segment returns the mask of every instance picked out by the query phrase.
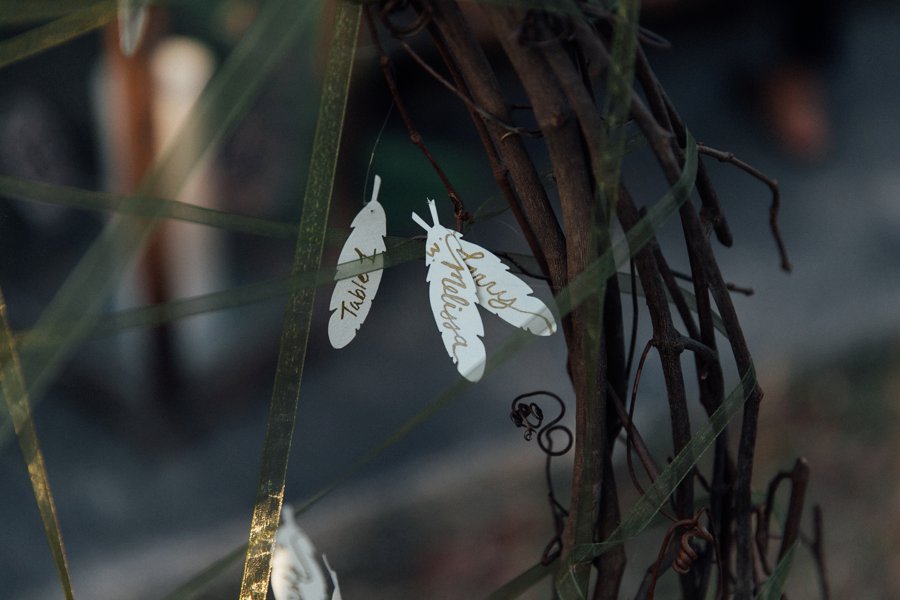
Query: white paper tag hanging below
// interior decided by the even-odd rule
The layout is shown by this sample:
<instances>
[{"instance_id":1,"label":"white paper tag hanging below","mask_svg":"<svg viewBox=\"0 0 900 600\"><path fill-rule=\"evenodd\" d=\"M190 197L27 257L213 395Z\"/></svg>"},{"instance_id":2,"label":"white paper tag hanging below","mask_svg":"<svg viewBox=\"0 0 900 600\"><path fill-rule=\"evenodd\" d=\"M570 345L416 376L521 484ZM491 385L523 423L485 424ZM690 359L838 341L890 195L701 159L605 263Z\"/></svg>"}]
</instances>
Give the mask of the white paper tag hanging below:
<instances>
[{"instance_id":1,"label":"white paper tag hanging below","mask_svg":"<svg viewBox=\"0 0 900 600\"><path fill-rule=\"evenodd\" d=\"M344 279L338 280L333 291L329 308L333 311L329 321L328 331L330 342L334 348L342 348L351 342L369 313L383 274L383 269L379 268ZM339 264L351 263L360 261L366 264L381 265L385 251L386 219L384 209L377 199L382 179L377 174L374 179L372 198L355 217L351 224L352 230L342 249L338 259Z\"/></svg>"},{"instance_id":2,"label":"white paper tag hanging below","mask_svg":"<svg viewBox=\"0 0 900 600\"><path fill-rule=\"evenodd\" d=\"M476 307L477 301L476 285L464 261L459 234L440 225L434 200L429 199L428 204L434 224L430 226L414 212L411 218L427 232L426 251L426 263L428 270L426 279L429 283L429 298L434 318L442 337L445 348L465 379L475 382L480 380L484 372L486 356L484 346L480 338L484 333L481 318Z\"/></svg>"},{"instance_id":3,"label":"white paper tag hanging below","mask_svg":"<svg viewBox=\"0 0 900 600\"><path fill-rule=\"evenodd\" d=\"M273 550L271 584L275 600L327 600L328 582L317 558L315 549L311 541L295 522L291 506L285 505L282 510L281 522L276 533L275 546Z\"/></svg>"}]
</instances>

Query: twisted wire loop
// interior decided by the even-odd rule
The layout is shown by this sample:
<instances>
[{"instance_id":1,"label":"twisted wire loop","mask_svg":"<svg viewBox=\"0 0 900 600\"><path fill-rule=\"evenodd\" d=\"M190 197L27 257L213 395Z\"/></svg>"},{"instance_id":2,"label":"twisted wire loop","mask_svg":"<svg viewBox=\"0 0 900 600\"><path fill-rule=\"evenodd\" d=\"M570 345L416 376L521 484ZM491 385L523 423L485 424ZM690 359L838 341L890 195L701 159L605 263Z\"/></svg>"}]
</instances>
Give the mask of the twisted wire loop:
<instances>
[{"instance_id":1,"label":"twisted wire loop","mask_svg":"<svg viewBox=\"0 0 900 600\"><path fill-rule=\"evenodd\" d=\"M531 441L537 433L538 445L545 454L552 457L564 455L571 448L574 441L574 436L567 426L557 424L565 417L565 404L559 396L551 392L540 390L519 395L512 401L510 417L516 427L527 429L524 434L525 441ZM559 406L559 414L547 424L543 425L544 414L539 405L534 402L525 403L524 400L536 396L545 396L553 398ZM565 443L559 450L554 450L553 435L556 431L565 434Z\"/></svg>"},{"instance_id":2,"label":"twisted wire loop","mask_svg":"<svg viewBox=\"0 0 900 600\"><path fill-rule=\"evenodd\" d=\"M541 425L543 420L543 412L536 403L518 404L519 398L514 401L510 417L516 427L525 428L524 439L530 442Z\"/></svg>"},{"instance_id":3,"label":"twisted wire loop","mask_svg":"<svg viewBox=\"0 0 900 600\"><path fill-rule=\"evenodd\" d=\"M379 6L379 17L385 27L391 35L398 39L414 37L427 27L431 20L431 11L426 3L419 12L415 9L408 0L383 0ZM407 10L414 11L415 17L409 24L402 24L391 18Z\"/></svg>"},{"instance_id":4,"label":"twisted wire loop","mask_svg":"<svg viewBox=\"0 0 900 600\"><path fill-rule=\"evenodd\" d=\"M690 541L695 538L701 539L711 544L715 542L713 536L701 523L696 522L693 526L682 533L677 551L672 564L672 569L679 574L687 574L690 570L693 564L699 557L697 551L691 546Z\"/></svg>"},{"instance_id":5,"label":"twisted wire loop","mask_svg":"<svg viewBox=\"0 0 900 600\"><path fill-rule=\"evenodd\" d=\"M647 600L653 600L656 584L660 574L660 567L678 530L682 529L671 565L672 570L681 575L689 573L694 563L701 556L691 544L691 540L700 539L708 543L715 551L720 570L720 577L724 576L722 561L719 555L715 537L701 522L701 517L707 513L707 507L701 507L692 517L675 521L668 529L661 545L657 560L653 566L652 579L647 595Z\"/></svg>"},{"instance_id":6,"label":"twisted wire loop","mask_svg":"<svg viewBox=\"0 0 900 600\"><path fill-rule=\"evenodd\" d=\"M565 519L569 512L556 499L552 480L551 465L552 458L566 454L573 444L575 438L569 428L559 424L565 414L565 404L559 396L551 392L541 390L527 393L518 396L512 401L510 417L516 427L525 428L524 439L529 442L536 437L539 446L546 456L545 465L545 474L548 490L548 500L550 504L555 533L542 552L541 563L547 566L560 556L562 549L562 536ZM544 412L537 403L525 400L536 396L545 396L555 399L559 406L559 415L544 425ZM562 433L565 437L565 443L558 449L554 450L553 433Z\"/></svg>"}]
</instances>

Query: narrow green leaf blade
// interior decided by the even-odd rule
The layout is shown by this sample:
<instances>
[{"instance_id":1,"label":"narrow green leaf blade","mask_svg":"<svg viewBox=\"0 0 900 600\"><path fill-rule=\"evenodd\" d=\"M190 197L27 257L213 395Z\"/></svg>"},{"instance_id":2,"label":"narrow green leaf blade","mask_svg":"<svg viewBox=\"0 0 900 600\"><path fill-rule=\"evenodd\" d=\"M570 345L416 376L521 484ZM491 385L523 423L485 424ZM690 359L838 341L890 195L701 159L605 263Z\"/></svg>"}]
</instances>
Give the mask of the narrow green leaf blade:
<instances>
[{"instance_id":1,"label":"narrow green leaf blade","mask_svg":"<svg viewBox=\"0 0 900 600\"><path fill-rule=\"evenodd\" d=\"M538 563L496 590L487 597L487 600L512 600L519 597L534 586L554 572L556 565L545 565Z\"/></svg>"},{"instance_id":2,"label":"narrow green leaf blade","mask_svg":"<svg viewBox=\"0 0 900 600\"><path fill-rule=\"evenodd\" d=\"M17 350L8 322L5 299L0 291L0 347L5 355L4 368L0 374L0 387L21 448L45 532L66 599L70 600L74 598L61 532L44 460L30 409L27 392Z\"/></svg>"},{"instance_id":3,"label":"narrow green leaf blade","mask_svg":"<svg viewBox=\"0 0 900 600\"><path fill-rule=\"evenodd\" d=\"M293 293L288 301L274 386L261 462L260 476L252 519L240 595L240 600L264 600L268 591L272 550L282 506L288 458L293 435L312 316L316 288L306 288ZM299 273L318 268L324 244L328 215L362 7L340 0L337 7L332 44L326 68L317 126L313 144L310 168L303 205L293 271Z\"/></svg>"},{"instance_id":4,"label":"narrow green leaf blade","mask_svg":"<svg viewBox=\"0 0 900 600\"><path fill-rule=\"evenodd\" d=\"M171 219L195 223L228 231L273 237L292 238L296 236L296 224L237 214L179 201L147 196L125 195L92 191L0 175L0 196L40 202L58 206L108 212L125 215Z\"/></svg>"},{"instance_id":5,"label":"narrow green leaf blade","mask_svg":"<svg viewBox=\"0 0 900 600\"><path fill-rule=\"evenodd\" d=\"M32 29L0 43L0 69L7 66L69 41L105 25L116 18L116 10L114 2L104 2L89 6L57 19L47 24Z\"/></svg>"},{"instance_id":6,"label":"narrow green leaf blade","mask_svg":"<svg viewBox=\"0 0 900 600\"><path fill-rule=\"evenodd\" d=\"M197 163L226 135L245 113L274 69L312 24L309 16L316 3L310 2L298 8L292 0L273 0L264 4L249 30L204 90L175 140L167 152L160 156L138 186L137 197L175 196ZM116 283L159 223L155 218L137 218L128 216L113 220L92 245L42 315L37 326L19 348L29 394L33 404L40 400L42 392L58 371L76 343L87 336L99 318L99 311L109 298ZM10 430L8 419L0 419L0 443L4 442ZM48 345L41 342L48 339L58 339L59 343Z\"/></svg>"}]
</instances>

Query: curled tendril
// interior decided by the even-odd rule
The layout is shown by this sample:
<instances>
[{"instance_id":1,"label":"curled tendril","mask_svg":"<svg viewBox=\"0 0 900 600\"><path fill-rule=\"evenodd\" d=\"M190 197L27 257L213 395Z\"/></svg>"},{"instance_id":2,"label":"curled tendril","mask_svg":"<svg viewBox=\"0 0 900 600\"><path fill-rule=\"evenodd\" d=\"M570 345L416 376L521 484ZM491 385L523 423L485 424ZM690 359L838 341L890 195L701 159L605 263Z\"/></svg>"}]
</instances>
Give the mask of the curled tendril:
<instances>
[{"instance_id":1,"label":"curled tendril","mask_svg":"<svg viewBox=\"0 0 900 600\"><path fill-rule=\"evenodd\" d=\"M544 391L535 391L518 396L512 401L510 418L517 427L525 428L524 438L528 441L532 440L537 432L538 446L549 456L560 456L569 451L575 438L565 425L558 425L565 415L565 406L561 398L552 392ZM543 423L544 415L542 409L534 402L525 403L523 400L540 395L547 396L556 400L559 406L559 413L557 417L545 425ZM565 434L566 443L559 449L554 451L553 436L556 431Z\"/></svg>"},{"instance_id":2,"label":"curled tendril","mask_svg":"<svg viewBox=\"0 0 900 600\"><path fill-rule=\"evenodd\" d=\"M560 397L549 391L535 391L518 396L512 401L510 418L517 427L525 428L524 439L530 442L536 435L539 446L546 456L545 465L545 473L548 489L548 495L555 533L542 552L541 563L546 567L560 556L562 548L562 537L564 521L569 512L556 500L550 466L552 458L566 453L572 446L574 438L571 432L567 427L558 424L565 415L565 405ZM524 401L535 396L547 396L555 399L559 406L559 415L545 425L543 411L537 403ZM559 450L555 450L552 437L554 432L563 432L566 437L566 442Z\"/></svg>"},{"instance_id":3,"label":"curled tendril","mask_svg":"<svg viewBox=\"0 0 900 600\"><path fill-rule=\"evenodd\" d=\"M539 406L535 403L521 404L517 404L518 398L513 404L513 409L510 414L511 419L517 427L526 429L524 435L525 441L531 441L534 435L541 426L543 419L543 413Z\"/></svg>"},{"instance_id":4,"label":"curled tendril","mask_svg":"<svg viewBox=\"0 0 900 600\"><path fill-rule=\"evenodd\" d=\"M426 4L424 9L417 13L415 19L411 22L407 24L400 24L390 18L395 15L411 7L408 0L386 0L380 4L379 12L379 16L382 22L391 35L399 39L413 37L422 31L431 22L431 13Z\"/></svg>"},{"instance_id":5,"label":"curled tendril","mask_svg":"<svg viewBox=\"0 0 900 600\"><path fill-rule=\"evenodd\" d=\"M671 543L679 529L681 530L672 563L672 570L682 575L688 573L699 556L697 551L691 544L692 539L701 539L714 548L717 562L720 568L720 578L724 575L721 558L718 553L715 536L701 523L701 517L708 512L703 506L691 518L683 519L673 522L665 535L656 561L653 567L651 583L647 595L647 600L653 600L657 581L660 575L660 567Z\"/></svg>"}]
</instances>

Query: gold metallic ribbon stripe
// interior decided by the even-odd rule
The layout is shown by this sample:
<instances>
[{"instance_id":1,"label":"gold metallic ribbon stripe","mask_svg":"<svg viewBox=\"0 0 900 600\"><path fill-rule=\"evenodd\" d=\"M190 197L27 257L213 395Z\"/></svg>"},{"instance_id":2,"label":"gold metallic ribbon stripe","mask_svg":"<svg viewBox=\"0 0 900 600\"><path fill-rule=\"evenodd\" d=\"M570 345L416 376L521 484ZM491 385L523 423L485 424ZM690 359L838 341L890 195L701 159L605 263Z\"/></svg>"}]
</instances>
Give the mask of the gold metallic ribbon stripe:
<instances>
[{"instance_id":1,"label":"gold metallic ribbon stripe","mask_svg":"<svg viewBox=\"0 0 900 600\"><path fill-rule=\"evenodd\" d=\"M295 422L315 295L315 287L294 291L288 300L277 368L269 411L259 479L240 593L240 600L262 600L266 598L270 575L272 550L283 499L287 465ZM362 6L341 0L337 6L332 42L326 69L307 185L304 197L293 269L295 274L317 269L320 263L326 232L327 221Z\"/></svg>"}]
</instances>

